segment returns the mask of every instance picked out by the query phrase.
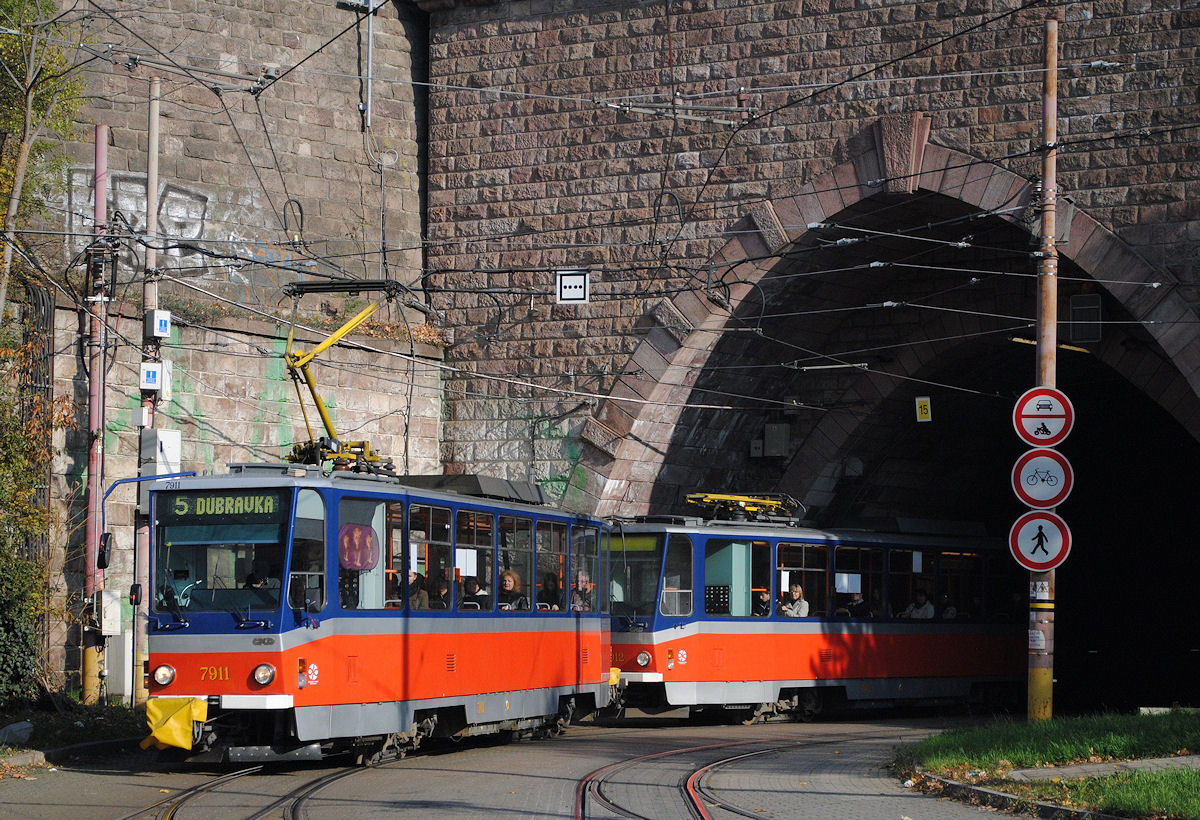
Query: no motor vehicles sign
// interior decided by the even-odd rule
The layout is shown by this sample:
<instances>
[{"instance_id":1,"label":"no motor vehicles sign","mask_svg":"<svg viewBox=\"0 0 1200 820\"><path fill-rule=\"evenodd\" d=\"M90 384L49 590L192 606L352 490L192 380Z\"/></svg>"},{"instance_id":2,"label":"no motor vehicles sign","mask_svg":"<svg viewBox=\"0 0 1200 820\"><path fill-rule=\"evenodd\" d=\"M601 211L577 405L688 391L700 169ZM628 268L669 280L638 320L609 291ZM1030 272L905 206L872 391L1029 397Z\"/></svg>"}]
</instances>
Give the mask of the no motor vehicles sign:
<instances>
[{"instance_id":1,"label":"no motor vehicles sign","mask_svg":"<svg viewBox=\"0 0 1200 820\"><path fill-rule=\"evenodd\" d=\"M1038 447L1052 447L1064 440L1072 429L1074 418L1073 406L1065 394L1055 388L1042 386L1027 391L1018 399L1013 412L1013 422L1016 432L1026 443Z\"/></svg>"}]
</instances>

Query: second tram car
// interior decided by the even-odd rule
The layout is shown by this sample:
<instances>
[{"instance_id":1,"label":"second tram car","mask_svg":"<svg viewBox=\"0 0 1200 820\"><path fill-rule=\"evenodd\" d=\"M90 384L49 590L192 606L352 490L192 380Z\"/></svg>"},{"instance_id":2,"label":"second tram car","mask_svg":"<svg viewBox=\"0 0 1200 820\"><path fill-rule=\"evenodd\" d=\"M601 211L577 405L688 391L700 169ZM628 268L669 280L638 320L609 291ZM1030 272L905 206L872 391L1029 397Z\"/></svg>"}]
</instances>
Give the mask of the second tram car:
<instances>
[{"instance_id":1,"label":"second tram car","mask_svg":"<svg viewBox=\"0 0 1200 820\"><path fill-rule=\"evenodd\" d=\"M1020 572L1002 545L985 539L845 530L825 531L771 522L662 518L612 525L610 563L613 663L620 668L623 706L654 714L685 708L691 711L738 710L747 721L782 712L806 720L826 705L889 705L904 701L983 699L990 703L1017 701L1024 679L1026 656Z\"/></svg>"},{"instance_id":2,"label":"second tram car","mask_svg":"<svg viewBox=\"0 0 1200 820\"><path fill-rule=\"evenodd\" d=\"M504 732L553 733L574 714L606 706L611 695L609 634L602 582L602 523L536 504L497 499L493 488L476 486L471 493L419 488L401 478L282 465L233 465L228 475L156 481L151 490L152 558L149 609L148 718L158 744L233 760L299 759L349 751L366 760L412 747L424 737Z\"/></svg>"}]
</instances>

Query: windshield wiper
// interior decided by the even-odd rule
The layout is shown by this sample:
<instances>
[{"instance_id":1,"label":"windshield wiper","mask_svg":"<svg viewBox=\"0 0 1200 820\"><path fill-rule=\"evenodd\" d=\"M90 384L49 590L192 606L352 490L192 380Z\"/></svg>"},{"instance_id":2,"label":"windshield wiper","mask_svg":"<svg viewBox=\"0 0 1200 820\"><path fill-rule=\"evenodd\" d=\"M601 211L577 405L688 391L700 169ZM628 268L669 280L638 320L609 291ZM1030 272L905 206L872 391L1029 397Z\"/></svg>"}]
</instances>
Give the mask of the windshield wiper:
<instances>
[{"instance_id":1,"label":"windshield wiper","mask_svg":"<svg viewBox=\"0 0 1200 820\"><path fill-rule=\"evenodd\" d=\"M226 610L232 615L235 620L237 629L251 629L256 628L269 629L273 628L273 624L269 621L262 619L252 619L250 616L250 610L248 606L246 612L246 616L242 617L241 613L233 609Z\"/></svg>"},{"instance_id":2,"label":"windshield wiper","mask_svg":"<svg viewBox=\"0 0 1200 820\"><path fill-rule=\"evenodd\" d=\"M155 627L160 630L171 630L187 628L190 624L179 605L170 587L167 587L164 591L162 597L162 604L166 609L168 613L175 617L176 621L164 623L156 618L155 621Z\"/></svg>"}]
</instances>

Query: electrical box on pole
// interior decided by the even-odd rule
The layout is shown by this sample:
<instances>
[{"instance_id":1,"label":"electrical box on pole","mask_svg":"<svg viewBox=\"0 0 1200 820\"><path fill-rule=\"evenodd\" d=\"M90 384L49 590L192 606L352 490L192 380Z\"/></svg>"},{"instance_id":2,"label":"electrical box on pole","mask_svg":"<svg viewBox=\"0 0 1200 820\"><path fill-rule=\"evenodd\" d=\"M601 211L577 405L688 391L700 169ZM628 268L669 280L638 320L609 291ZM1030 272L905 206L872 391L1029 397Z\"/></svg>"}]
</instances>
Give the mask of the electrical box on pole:
<instances>
[{"instance_id":1,"label":"electrical box on pole","mask_svg":"<svg viewBox=\"0 0 1200 820\"><path fill-rule=\"evenodd\" d=\"M145 339L160 339L169 338L171 334L171 314L169 310L154 309L146 311L144 322L145 322L144 335Z\"/></svg>"},{"instance_id":2,"label":"electrical box on pole","mask_svg":"<svg viewBox=\"0 0 1200 820\"><path fill-rule=\"evenodd\" d=\"M147 476L180 473L182 460L182 435L180 430L145 428L140 432L139 451L139 476ZM149 481L138 483L138 513L149 514Z\"/></svg>"}]
</instances>

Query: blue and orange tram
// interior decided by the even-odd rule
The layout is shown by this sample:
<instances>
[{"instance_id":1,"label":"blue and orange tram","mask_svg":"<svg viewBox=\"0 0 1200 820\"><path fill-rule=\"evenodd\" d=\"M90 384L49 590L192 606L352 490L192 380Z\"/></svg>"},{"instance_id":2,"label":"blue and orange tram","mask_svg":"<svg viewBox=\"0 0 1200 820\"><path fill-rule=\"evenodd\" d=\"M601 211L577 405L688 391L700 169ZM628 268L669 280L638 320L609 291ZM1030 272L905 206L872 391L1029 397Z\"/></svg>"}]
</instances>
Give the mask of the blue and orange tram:
<instances>
[{"instance_id":1,"label":"blue and orange tram","mask_svg":"<svg viewBox=\"0 0 1200 820\"><path fill-rule=\"evenodd\" d=\"M155 481L151 490L152 539L149 602L148 718L157 743L228 760L306 759L349 752L364 760L401 752L428 737L459 737L484 733L551 734L576 715L607 706L612 692L607 600L602 594L604 524L541 504L536 489L497 480L462 478L470 487L442 486L453 479L422 480L349 472L325 473L313 465L232 465L229 474Z\"/></svg>"},{"instance_id":2,"label":"blue and orange tram","mask_svg":"<svg viewBox=\"0 0 1200 820\"><path fill-rule=\"evenodd\" d=\"M1015 702L1023 690L1026 667L1025 601L1022 574L1001 543L976 537L805 528L786 516L764 515L757 520L693 517L665 517L613 523L609 552L613 664L620 669L622 707L652 714L736 710L748 722L780 713L807 720L826 706L886 706L908 701L979 700L992 704Z\"/></svg>"}]
</instances>

